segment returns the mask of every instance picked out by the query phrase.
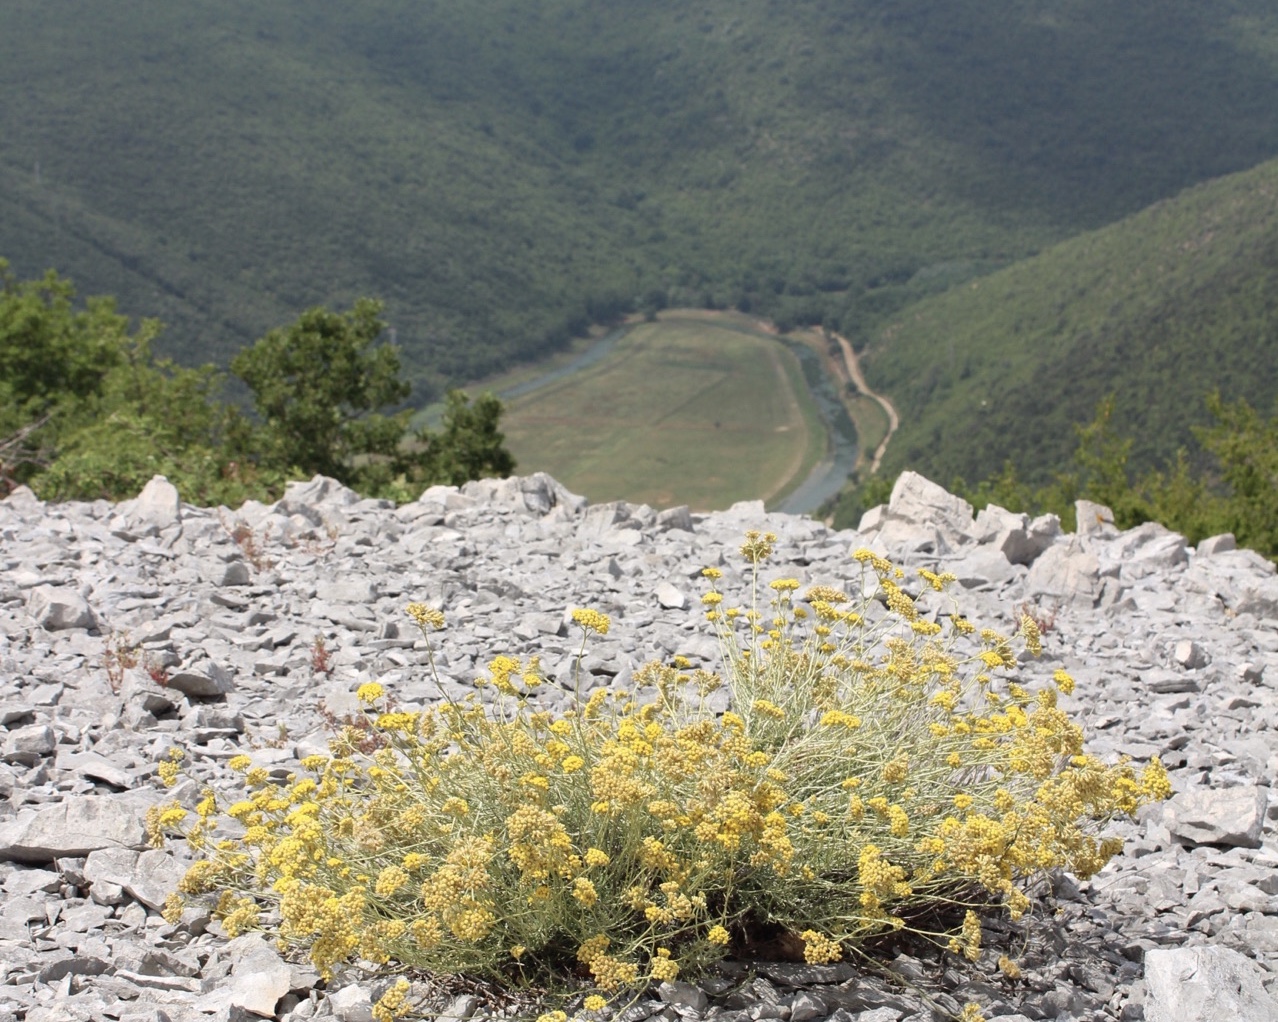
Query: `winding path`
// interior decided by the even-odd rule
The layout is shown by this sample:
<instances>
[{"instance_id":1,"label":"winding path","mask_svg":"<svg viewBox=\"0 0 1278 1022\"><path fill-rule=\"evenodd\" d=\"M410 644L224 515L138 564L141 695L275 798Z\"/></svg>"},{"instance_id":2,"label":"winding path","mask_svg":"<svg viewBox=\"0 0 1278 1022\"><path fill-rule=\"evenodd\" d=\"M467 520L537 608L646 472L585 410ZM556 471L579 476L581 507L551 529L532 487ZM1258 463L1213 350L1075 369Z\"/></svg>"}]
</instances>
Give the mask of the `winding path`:
<instances>
[{"instance_id":1,"label":"winding path","mask_svg":"<svg viewBox=\"0 0 1278 1022\"><path fill-rule=\"evenodd\" d=\"M899 426L899 416L890 399L870 389L861 370L857 356L850 342L842 336L824 330L825 334L839 343L849 376L860 392L880 405L888 419L888 430L874 451L869 469L871 475L877 472L889 443Z\"/></svg>"}]
</instances>

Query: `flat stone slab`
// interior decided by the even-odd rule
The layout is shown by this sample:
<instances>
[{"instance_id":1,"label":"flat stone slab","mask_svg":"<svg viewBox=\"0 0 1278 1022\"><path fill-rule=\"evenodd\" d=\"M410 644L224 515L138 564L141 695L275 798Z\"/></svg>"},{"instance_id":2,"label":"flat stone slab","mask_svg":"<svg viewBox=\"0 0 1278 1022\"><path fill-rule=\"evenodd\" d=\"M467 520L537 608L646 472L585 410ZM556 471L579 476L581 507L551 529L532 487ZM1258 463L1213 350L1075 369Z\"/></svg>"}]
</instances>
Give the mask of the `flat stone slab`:
<instances>
[{"instance_id":1,"label":"flat stone slab","mask_svg":"<svg viewBox=\"0 0 1278 1022\"><path fill-rule=\"evenodd\" d=\"M1188 845L1215 845L1260 848L1267 803L1267 790L1258 786L1241 786L1221 789L1200 789L1178 794L1163 808L1164 823L1173 836Z\"/></svg>"},{"instance_id":2,"label":"flat stone slab","mask_svg":"<svg viewBox=\"0 0 1278 1022\"><path fill-rule=\"evenodd\" d=\"M34 811L21 812L16 819L0 825L0 859L40 863L52 861L57 858L86 856L93 851L110 848L129 848L141 850L147 846L145 823L146 806L136 795L127 793L119 795L85 796L71 799Z\"/></svg>"},{"instance_id":3,"label":"flat stone slab","mask_svg":"<svg viewBox=\"0 0 1278 1022\"><path fill-rule=\"evenodd\" d=\"M1278 1022L1278 1002L1266 991L1262 981L1266 973L1261 967L1237 951L1218 946L1151 951L1145 955L1145 976L1147 991L1145 1022Z\"/></svg>"}]
</instances>

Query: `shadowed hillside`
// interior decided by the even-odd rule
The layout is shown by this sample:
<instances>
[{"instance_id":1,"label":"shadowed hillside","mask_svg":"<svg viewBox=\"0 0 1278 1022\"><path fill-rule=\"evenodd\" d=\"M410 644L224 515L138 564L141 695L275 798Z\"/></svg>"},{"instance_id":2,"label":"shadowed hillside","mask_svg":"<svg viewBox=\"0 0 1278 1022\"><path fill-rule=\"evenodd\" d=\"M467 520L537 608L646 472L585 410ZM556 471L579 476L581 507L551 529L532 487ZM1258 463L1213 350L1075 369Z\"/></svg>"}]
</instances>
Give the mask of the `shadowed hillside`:
<instances>
[{"instance_id":1,"label":"shadowed hillside","mask_svg":"<svg viewBox=\"0 0 1278 1022\"><path fill-rule=\"evenodd\" d=\"M1278 154L1278 13L1260 0L1132 6L1089 1L1038 3L861 2L745 0L619 5L590 0L440 2L381 0L341 9L287 0L266 7L230 0L183 7L147 0L126 6L14 0L0 11L0 250L23 277L55 265L87 293L116 293L127 313L157 315L172 324L161 345L183 359L226 358L238 347L311 304L345 305L360 293L381 295L414 374L426 381L471 377L554 348L586 325L636 306L733 304L786 324L822 321L858 338L908 303L1209 178Z\"/></svg>"},{"instance_id":2,"label":"shadowed hillside","mask_svg":"<svg viewBox=\"0 0 1278 1022\"><path fill-rule=\"evenodd\" d=\"M1210 420L1203 397L1214 388L1229 400L1244 398L1267 414L1278 391L1278 161L1200 186L1109 227L1071 239L1030 260L913 307L882 332L865 363L871 383L893 395L903 419L883 466L887 476L907 467L948 480L960 475L971 481L994 475L1009 458L1026 480L1042 482L1067 462L1077 443L1072 424L1090 421L1102 397L1116 395L1115 429L1134 440L1132 466L1145 467L1169 460L1180 446L1192 444L1191 426Z\"/></svg>"}]
</instances>

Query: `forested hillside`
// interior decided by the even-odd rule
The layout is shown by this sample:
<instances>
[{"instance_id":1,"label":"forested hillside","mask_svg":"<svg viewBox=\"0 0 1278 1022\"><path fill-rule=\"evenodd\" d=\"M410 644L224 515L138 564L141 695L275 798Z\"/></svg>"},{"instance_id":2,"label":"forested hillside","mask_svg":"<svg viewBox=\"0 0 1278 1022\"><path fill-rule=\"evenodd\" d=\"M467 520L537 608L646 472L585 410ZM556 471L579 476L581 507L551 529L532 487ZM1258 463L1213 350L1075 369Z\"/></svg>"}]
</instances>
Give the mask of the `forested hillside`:
<instances>
[{"instance_id":1,"label":"forested hillside","mask_svg":"<svg viewBox=\"0 0 1278 1022\"><path fill-rule=\"evenodd\" d=\"M1278 160L1205 184L1108 227L1071 239L1031 259L910 308L878 336L863 363L871 384L892 394L903 420L883 463L888 477L908 467L946 482L962 476L970 483L993 476L1010 460L1021 479L1041 485L1068 464L1077 439L1073 425L1090 422L1103 398L1114 396L1111 429L1131 440L1130 465L1141 470L1168 465L1181 447L1197 450L1192 428L1212 421L1205 398L1215 389L1229 402L1244 399L1266 415L1274 409L1278 386Z\"/></svg>"},{"instance_id":2,"label":"forested hillside","mask_svg":"<svg viewBox=\"0 0 1278 1022\"><path fill-rule=\"evenodd\" d=\"M1253 166L1278 151L1278 10L1263 0L1171 0L1152 6L1095 0L786 0L658 0L640 5L588 0L371 1L355 5L214 0L195 6L142 0L128 5L9 0L0 9L0 252L28 279L51 266L74 278L80 292L117 294L123 312L166 320L157 348L188 363L228 358L250 340L313 305L345 306L364 293L381 296L411 376L438 386L542 353L589 324L635 306L732 304L786 322L823 321L862 341L908 303L1131 213L1198 181Z\"/></svg>"}]
</instances>

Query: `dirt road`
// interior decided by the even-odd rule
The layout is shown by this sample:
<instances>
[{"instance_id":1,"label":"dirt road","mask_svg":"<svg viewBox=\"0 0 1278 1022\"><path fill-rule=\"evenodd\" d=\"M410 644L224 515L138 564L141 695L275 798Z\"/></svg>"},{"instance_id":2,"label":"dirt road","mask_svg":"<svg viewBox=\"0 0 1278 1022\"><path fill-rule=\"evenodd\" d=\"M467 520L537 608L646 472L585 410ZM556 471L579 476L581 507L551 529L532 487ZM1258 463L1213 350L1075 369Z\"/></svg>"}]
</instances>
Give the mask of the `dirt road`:
<instances>
[{"instance_id":1,"label":"dirt road","mask_svg":"<svg viewBox=\"0 0 1278 1022\"><path fill-rule=\"evenodd\" d=\"M831 337L839 343L848 375L860 392L880 405L888 419L888 430L874 452L869 468L870 475L877 472L884 454L892 437L899 426L899 416L890 399L871 390L868 385L860 368L858 359L850 342L840 335L827 332L827 337Z\"/></svg>"}]
</instances>

